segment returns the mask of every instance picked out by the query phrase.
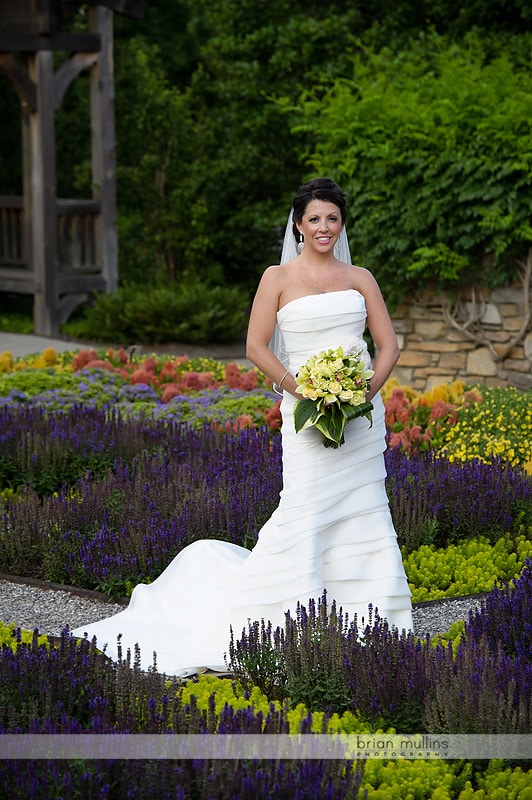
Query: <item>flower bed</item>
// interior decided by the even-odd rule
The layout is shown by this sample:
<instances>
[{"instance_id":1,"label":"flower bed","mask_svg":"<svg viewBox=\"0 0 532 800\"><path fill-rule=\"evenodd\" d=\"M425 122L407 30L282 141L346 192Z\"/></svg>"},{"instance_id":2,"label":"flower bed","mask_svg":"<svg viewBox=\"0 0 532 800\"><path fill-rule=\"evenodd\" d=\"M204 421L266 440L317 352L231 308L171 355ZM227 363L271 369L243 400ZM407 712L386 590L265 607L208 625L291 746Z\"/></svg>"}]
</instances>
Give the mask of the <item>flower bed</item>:
<instances>
[{"instance_id":1,"label":"flower bed","mask_svg":"<svg viewBox=\"0 0 532 800\"><path fill-rule=\"evenodd\" d=\"M133 361L123 352L88 351L57 357L52 350L27 361L10 361L0 385L0 497L4 507L0 567L5 571L104 590L115 596L130 593L136 582L154 580L179 549L197 538L215 537L252 547L258 530L276 506L281 485L279 441L275 435L280 421L277 399L256 371L207 359L158 359L150 357ZM466 463L439 456L438 451L392 439L386 456L390 505L415 599L429 599L461 593L479 577L478 591L491 588L495 580L516 577L530 551L531 483L522 466L511 464L517 457L485 461L472 445ZM454 433L450 420L432 412L443 403L453 407L452 420L470 411L473 394L459 384L446 385L421 396L392 385L385 389L387 418L392 427L407 429L408 415L424 416L426 432L437 418L439 443ZM501 413L491 393L488 404L475 389L476 405L483 407L483 430L492 430ZM465 560L455 547L467 538L481 542ZM501 404L518 408L520 399L511 391ZM519 430L525 439L530 414L522 413ZM164 395L170 385L184 393L165 400ZM437 437L431 435L421 440L434 445ZM205 515L205 497L209 497L209 514ZM268 478L257 483L256 473Z\"/></svg>"},{"instance_id":2,"label":"flower bed","mask_svg":"<svg viewBox=\"0 0 532 800\"><path fill-rule=\"evenodd\" d=\"M415 600L492 590L484 609L436 643L398 635L377 619L358 633L322 600L290 618L282 635L256 625L227 647L236 682L203 679L182 686L155 673L141 673L133 656L116 665L101 656L89 642L76 643L65 633L58 646L0 627L0 732L219 733L346 731L519 732L530 730L532 564L524 565L532 553L530 455L523 443L530 440L531 419L527 401L518 393L452 384L422 395L391 385L385 391L391 446L387 454L389 500ZM281 482L278 402L259 373L209 360L133 358L111 351L78 358L51 352L22 362L0 355L0 570L104 590L115 595L127 594L139 580L153 580L180 549L195 538L216 537L252 547L258 530L277 504ZM406 790L417 798L472 800L526 798L531 775L516 765L474 766L466 762L396 761L352 765L332 762L21 762L0 760L0 780L12 797L71 798L347 797L404 798ZM510 581L508 588L491 589L501 578Z\"/></svg>"},{"instance_id":3,"label":"flower bed","mask_svg":"<svg viewBox=\"0 0 532 800\"><path fill-rule=\"evenodd\" d=\"M203 678L181 685L154 672L142 673L130 655L117 664L105 659L88 640L77 643L65 633L58 647L46 646L35 637L28 643L9 632L0 660L0 679L3 701L0 711L0 733L140 733L167 734L337 732L363 734L379 732L527 733L531 727L532 643L529 621L532 608L532 563L512 589L495 589L489 596L483 611L471 614L458 647L416 641L412 634L400 636L377 619L359 632L323 601L298 610L296 617L288 618L282 638L255 624L247 635L230 646L230 658L236 681ZM370 761L366 763L333 762L170 761L24 762L0 760L0 779L12 797L52 800L62 798L156 797L205 798L255 797L404 798L405 788L418 799L471 800L526 798L531 774L526 761L522 765L488 764L423 760Z\"/></svg>"}]
</instances>

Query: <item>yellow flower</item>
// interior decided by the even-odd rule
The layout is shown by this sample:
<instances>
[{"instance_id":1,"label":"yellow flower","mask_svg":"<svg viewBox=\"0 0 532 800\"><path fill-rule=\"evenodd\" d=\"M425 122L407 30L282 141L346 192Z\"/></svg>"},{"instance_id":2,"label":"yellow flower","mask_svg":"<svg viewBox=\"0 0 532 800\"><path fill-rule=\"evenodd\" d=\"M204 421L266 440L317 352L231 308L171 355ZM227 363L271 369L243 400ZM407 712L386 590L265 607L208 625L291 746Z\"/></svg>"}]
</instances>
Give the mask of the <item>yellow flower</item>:
<instances>
[{"instance_id":1,"label":"yellow flower","mask_svg":"<svg viewBox=\"0 0 532 800\"><path fill-rule=\"evenodd\" d=\"M302 394L306 399L316 400L320 397L322 393L319 388L308 386L302 387L297 387L296 391Z\"/></svg>"},{"instance_id":2,"label":"yellow flower","mask_svg":"<svg viewBox=\"0 0 532 800\"><path fill-rule=\"evenodd\" d=\"M351 390L347 389L340 392L339 392L338 396L341 402L350 402L352 401L354 397L354 392Z\"/></svg>"},{"instance_id":3,"label":"yellow flower","mask_svg":"<svg viewBox=\"0 0 532 800\"><path fill-rule=\"evenodd\" d=\"M0 373L5 372L9 372L13 370L14 360L12 355L9 351L5 351L0 354Z\"/></svg>"},{"instance_id":4,"label":"yellow flower","mask_svg":"<svg viewBox=\"0 0 532 800\"><path fill-rule=\"evenodd\" d=\"M44 361L47 366L52 366L56 364L58 359L57 358L57 353L53 347L48 347L50 348L45 349L42 355Z\"/></svg>"}]
</instances>

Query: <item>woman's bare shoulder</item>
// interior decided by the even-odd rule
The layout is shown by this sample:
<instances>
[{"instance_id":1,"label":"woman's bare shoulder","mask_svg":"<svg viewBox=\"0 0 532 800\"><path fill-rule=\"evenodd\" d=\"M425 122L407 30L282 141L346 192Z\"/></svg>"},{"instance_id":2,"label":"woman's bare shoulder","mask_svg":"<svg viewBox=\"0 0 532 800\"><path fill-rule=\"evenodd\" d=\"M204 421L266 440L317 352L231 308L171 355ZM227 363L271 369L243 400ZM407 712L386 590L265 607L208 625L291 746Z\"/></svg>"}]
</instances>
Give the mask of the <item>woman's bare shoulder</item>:
<instances>
[{"instance_id":1,"label":"woman's bare shoulder","mask_svg":"<svg viewBox=\"0 0 532 800\"><path fill-rule=\"evenodd\" d=\"M352 265L348 265L353 271L355 275L362 277L366 276L370 276L373 277L372 273L371 272L368 268L357 265L351 264Z\"/></svg>"},{"instance_id":2,"label":"woman's bare shoulder","mask_svg":"<svg viewBox=\"0 0 532 800\"><path fill-rule=\"evenodd\" d=\"M281 265L272 265L266 268L261 279L261 283L271 286L283 286L286 282L289 273L289 269L292 262L287 262Z\"/></svg>"},{"instance_id":3,"label":"woman's bare shoulder","mask_svg":"<svg viewBox=\"0 0 532 800\"><path fill-rule=\"evenodd\" d=\"M353 272L354 287L361 291L364 288L368 290L373 289L377 286L377 282L371 271L367 268L356 265L350 265Z\"/></svg>"}]
</instances>

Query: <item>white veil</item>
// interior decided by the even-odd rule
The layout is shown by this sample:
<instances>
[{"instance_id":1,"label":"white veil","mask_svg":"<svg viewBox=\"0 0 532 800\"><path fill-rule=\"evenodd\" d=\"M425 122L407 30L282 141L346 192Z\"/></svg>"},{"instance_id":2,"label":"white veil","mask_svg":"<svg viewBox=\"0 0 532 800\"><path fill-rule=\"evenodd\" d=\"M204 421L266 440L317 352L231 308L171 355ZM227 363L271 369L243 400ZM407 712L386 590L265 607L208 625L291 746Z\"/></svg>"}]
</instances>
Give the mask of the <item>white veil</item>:
<instances>
[{"instance_id":1,"label":"white veil","mask_svg":"<svg viewBox=\"0 0 532 800\"><path fill-rule=\"evenodd\" d=\"M293 213L291 209L289 214L284 236L280 265L296 258L299 254L296 241L293 230ZM282 336L276 323L269 347L283 365L288 368L288 356L284 348ZM347 235L344 227L335 245L334 254L341 261L348 264L352 263Z\"/></svg>"}]
</instances>

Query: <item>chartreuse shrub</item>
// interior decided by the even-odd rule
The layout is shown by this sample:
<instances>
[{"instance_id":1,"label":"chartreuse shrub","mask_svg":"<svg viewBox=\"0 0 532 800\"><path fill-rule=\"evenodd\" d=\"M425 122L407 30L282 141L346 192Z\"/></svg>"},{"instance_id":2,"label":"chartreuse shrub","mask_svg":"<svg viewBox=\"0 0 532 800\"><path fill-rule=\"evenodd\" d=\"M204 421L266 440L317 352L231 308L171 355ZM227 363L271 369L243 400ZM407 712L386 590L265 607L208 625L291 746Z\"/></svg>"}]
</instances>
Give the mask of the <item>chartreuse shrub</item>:
<instances>
[{"instance_id":1,"label":"chartreuse shrub","mask_svg":"<svg viewBox=\"0 0 532 800\"><path fill-rule=\"evenodd\" d=\"M403 560L412 594L412 601L416 602L488 592L500 581L506 581L518 577L526 560L532 557L532 539L524 534L516 536L505 534L492 545L485 537L463 541L458 544L436 549L432 546L424 545L410 553L403 552Z\"/></svg>"},{"instance_id":2,"label":"chartreuse shrub","mask_svg":"<svg viewBox=\"0 0 532 800\"><path fill-rule=\"evenodd\" d=\"M15 629L14 623L6 624L0 622L0 649L4 646L10 647L12 650L16 650L20 644L30 644L34 638L34 634L32 631L21 629ZM38 645L46 646L48 642L48 638L45 634L38 636L37 641Z\"/></svg>"},{"instance_id":3,"label":"chartreuse shrub","mask_svg":"<svg viewBox=\"0 0 532 800\"><path fill-rule=\"evenodd\" d=\"M236 711L251 708L257 713L262 713L264 720L272 708L283 713L290 731L297 731L303 728L312 733L355 733L370 732L370 726L351 711L345 711L340 715L336 713L331 714L324 711L314 711L310 714L308 708L302 703L291 705L287 702L282 703L277 700L273 700L256 686L245 690L233 679L223 679L207 675L200 675L197 679L189 680L179 691L179 698L184 705L192 702L192 698L199 709L220 714L227 703Z\"/></svg>"},{"instance_id":4,"label":"chartreuse shrub","mask_svg":"<svg viewBox=\"0 0 532 800\"><path fill-rule=\"evenodd\" d=\"M485 770L480 769L473 770L472 763L463 761L451 763L433 760L427 761L395 761L375 760L366 762L361 791L368 793L363 796L369 800L531 800L532 794L530 788L531 772L520 767L504 769L504 764L499 761L490 762Z\"/></svg>"}]
</instances>

